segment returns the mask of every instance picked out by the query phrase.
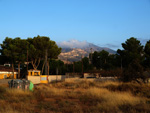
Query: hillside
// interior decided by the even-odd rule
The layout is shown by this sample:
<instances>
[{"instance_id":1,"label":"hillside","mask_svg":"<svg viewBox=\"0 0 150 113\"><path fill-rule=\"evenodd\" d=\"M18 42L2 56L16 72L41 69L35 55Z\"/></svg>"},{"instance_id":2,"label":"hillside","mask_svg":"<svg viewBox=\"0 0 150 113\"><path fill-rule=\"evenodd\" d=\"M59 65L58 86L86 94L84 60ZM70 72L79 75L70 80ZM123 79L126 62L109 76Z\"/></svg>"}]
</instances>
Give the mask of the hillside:
<instances>
[{"instance_id":1,"label":"hillside","mask_svg":"<svg viewBox=\"0 0 150 113\"><path fill-rule=\"evenodd\" d=\"M68 43L70 44L66 43L59 43L58 46L62 48L62 51L58 58L66 63L68 62L69 63L75 61L77 61L81 60L82 57L88 57L89 55L89 53L96 51L100 51L104 50L110 53L110 54L114 54L117 52L109 48L101 47L98 46L91 43L85 42L79 42L75 41L77 42L74 41L74 43L70 42Z\"/></svg>"},{"instance_id":2,"label":"hillside","mask_svg":"<svg viewBox=\"0 0 150 113\"><path fill-rule=\"evenodd\" d=\"M69 49L71 50L66 52L66 49L64 48L62 49L63 53L62 51L58 58L63 61L66 62L68 61L68 64L70 62L77 61L81 60L81 58L86 56L87 58L89 54L89 53L83 49L77 48Z\"/></svg>"}]
</instances>

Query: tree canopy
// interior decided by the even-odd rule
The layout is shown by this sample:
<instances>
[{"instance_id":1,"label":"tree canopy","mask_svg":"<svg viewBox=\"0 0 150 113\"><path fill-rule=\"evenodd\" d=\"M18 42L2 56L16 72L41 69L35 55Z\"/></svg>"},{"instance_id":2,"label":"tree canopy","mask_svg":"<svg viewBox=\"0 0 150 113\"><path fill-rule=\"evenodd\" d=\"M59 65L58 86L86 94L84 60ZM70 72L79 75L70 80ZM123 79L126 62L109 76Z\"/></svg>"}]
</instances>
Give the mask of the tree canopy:
<instances>
[{"instance_id":1,"label":"tree canopy","mask_svg":"<svg viewBox=\"0 0 150 113\"><path fill-rule=\"evenodd\" d=\"M20 77L20 63L24 62L26 59L27 42L25 39L23 39L19 38L21 37L14 38L14 39L6 37L4 41L3 40L3 44L1 44L1 54L6 56L6 57L10 59L8 60L12 62L12 64L17 63L18 63L18 77Z\"/></svg>"},{"instance_id":2,"label":"tree canopy","mask_svg":"<svg viewBox=\"0 0 150 113\"><path fill-rule=\"evenodd\" d=\"M37 35L39 36L33 38L32 40L32 38L28 38L27 40L29 43L28 47L29 53L29 59L31 62L34 69L37 69L41 60L44 59L46 51L47 51L48 55L48 58L52 59L56 59L60 53L61 52L61 48L59 48L55 42L55 41L50 40L50 38L49 37L41 36Z\"/></svg>"},{"instance_id":3,"label":"tree canopy","mask_svg":"<svg viewBox=\"0 0 150 113\"><path fill-rule=\"evenodd\" d=\"M145 60L144 64L146 64L144 66L148 68L150 68L150 40L148 41L147 42L144 49L145 55Z\"/></svg>"},{"instance_id":4,"label":"tree canopy","mask_svg":"<svg viewBox=\"0 0 150 113\"><path fill-rule=\"evenodd\" d=\"M120 56L121 56L123 64L124 69L123 74L123 80L125 81L129 81L141 79L144 81L146 80L144 79L148 78L143 75L144 69L144 67L142 65L145 59L144 54L145 54L147 50L148 53L148 42L147 45L145 47L145 53L144 52L144 48L141 44L140 41L133 37L129 38L131 39L126 39L128 40L124 43L122 43L123 50L119 50L117 51Z\"/></svg>"},{"instance_id":5,"label":"tree canopy","mask_svg":"<svg viewBox=\"0 0 150 113\"><path fill-rule=\"evenodd\" d=\"M143 55L144 54L143 47L140 42L140 41L133 37L129 38L131 39L126 39L128 40L124 43L122 43L123 50L118 49L117 52L120 56L121 56L122 60L123 67L127 67L132 61L136 59L140 61L141 62L142 62L144 58Z\"/></svg>"},{"instance_id":6,"label":"tree canopy","mask_svg":"<svg viewBox=\"0 0 150 113\"><path fill-rule=\"evenodd\" d=\"M21 73L19 72L20 68L20 63L23 63L27 61L27 50L28 52L29 62L31 62L34 69L37 69L41 61L42 59L43 61L46 52L47 50L47 54L48 58L52 59L56 59L60 53L61 52L61 48L59 48L55 42L55 41L50 40L50 38L45 36L40 36L38 35L37 37L25 39L21 39L20 37L12 38L6 37L2 44L1 43L1 48L0 53L1 51L1 56L3 56L7 57L8 61L12 63L13 64L17 63L18 65L18 72Z\"/></svg>"},{"instance_id":7,"label":"tree canopy","mask_svg":"<svg viewBox=\"0 0 150 113\"><path fill-rule=\"evenodd\" d=\"M107 69L105 70L112 68L113 66L111 65L114 65L114 55L110 55L107 51L103 50L99 52L95 51L92 55L92 64L98 69Z\"/></svg>"}]
</instances>

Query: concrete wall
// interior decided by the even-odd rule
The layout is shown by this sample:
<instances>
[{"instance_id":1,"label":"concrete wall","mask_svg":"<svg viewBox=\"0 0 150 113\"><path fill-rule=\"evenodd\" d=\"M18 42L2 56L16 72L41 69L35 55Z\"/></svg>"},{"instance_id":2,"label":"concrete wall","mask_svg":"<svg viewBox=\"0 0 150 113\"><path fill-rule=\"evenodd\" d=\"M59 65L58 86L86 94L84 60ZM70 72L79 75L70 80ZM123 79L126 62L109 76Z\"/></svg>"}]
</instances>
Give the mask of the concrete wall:
<instances>
[{"instance_id":1,"label":"concrete wall","mask_svg":"<svg viewBox=\"0 0 150 113\"><path fill-rule=\"evenodd\" d=\"M85 78L94 77L99 78L101 76L100 73L82 73L84 74L80 73L66 73L66 78L77 78L75 77L80 78L81 77Z\"/></svg>"},{"instance_id":2,"label":"concrete wall","mask_svg":"<svg viewBox=\"0 0 150 113\"><path fill-rule=\"evenodd\" d=\"M48 82L62 81L66 80L65 79L65 75L49 75L48 78ZM40 76L28 76L28 80L29 80L34 84L39 84L40 82Z\"/></svg>"},{"instance_id":3,"label":"concrete wall","mask_svg":"<svg viewBox=\"0 0 150 113\"><path fill-rule=\"evenodd\" d=\"M64 81L65 79L65 75L49 75L48 77L48 81L51 82L60 81Z\"/></svg>"},{"instance_id":4,"label":"concrete wall","mask_svg":"<svg viewBox=\"0 0 150 113\"><path fill-rule=\"evenodd\" d=\"M84 75L84 78L93 77L99 78L101 76L100 73L84 73L83 77Z\"/></svg>"},{"instance_id":5,"label":"concrete wall","mask_svg":"<svg viewBox=\"0 0 150 113\"><path fill-rule=\"evenodd\" d=\"M82 74L80 73L67 73L65 74L66 78L73 78L78 77L82 77Z\"/></svg>"},{"instance_id":6,"label":"concrete wall","mask_svg":"<svg viewBox=\"0 0 150 113\"><path fill-rule=\"evenodd\" d=\"M29 80L34 84L39 84L40 82L40 76L28 76L28 80Z\"/></svg>"},{"instance_id":7,"label":"concrete wall","mask_svg":"<svg viewBox=\"0 0 150 113\"><path fill-rule=\"evenodd\" d=\"M119 81L119 79L115 77L102 77L98 78L66 78L65 80L66 82L70 82L83 81L88 81L95 82L93 81L100 82L104 82L108 81L112 82Z\"/></svg>"}]
</instances>

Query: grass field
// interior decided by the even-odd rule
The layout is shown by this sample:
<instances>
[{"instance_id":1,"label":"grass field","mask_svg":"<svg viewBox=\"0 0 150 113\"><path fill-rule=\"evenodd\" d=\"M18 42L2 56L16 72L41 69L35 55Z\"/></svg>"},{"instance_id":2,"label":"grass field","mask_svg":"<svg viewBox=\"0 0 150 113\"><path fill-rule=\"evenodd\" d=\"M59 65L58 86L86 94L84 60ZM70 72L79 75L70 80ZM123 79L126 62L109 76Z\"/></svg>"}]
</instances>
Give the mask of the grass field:
<instances>
[{"instance_id":1,"label":"grass field","mask_svg":"<svg viewBox=\"0 0 150 113\"><path fill-rule=\"evenodd\" d=\"M13 89L9 89L7 85L0 85L0 112L3 113L21 113L19 112L28 113L56 113L54 112L63 113L96 113L100 112L105 113L127 113L125 112L132 113L150 113L150 86L145 84L130 83L112 82L98 82L82 80L79 81L69 80L68 81L49 84L44 84L36 85L36 86L33 92L26 91Z\"/></svg>"}]
</instances>

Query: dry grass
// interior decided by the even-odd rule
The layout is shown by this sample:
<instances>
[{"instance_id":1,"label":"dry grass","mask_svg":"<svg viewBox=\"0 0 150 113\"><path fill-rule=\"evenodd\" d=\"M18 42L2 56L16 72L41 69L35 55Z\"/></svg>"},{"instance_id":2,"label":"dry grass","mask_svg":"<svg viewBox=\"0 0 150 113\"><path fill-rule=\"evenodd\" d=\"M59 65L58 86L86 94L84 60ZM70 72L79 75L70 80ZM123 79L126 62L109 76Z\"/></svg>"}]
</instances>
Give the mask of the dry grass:
<instances>
[{"instance_id":1,"label":"dry grass","mask_svg":"<svg viewBox=\"0 0 150 113\"><path fill-rule=\"evenodd\" d=\"M94 105L94 108L92 110L92 111L90 109L90 112L95 112L99 111L100 112L120 112L122 111L127 112L126 110L128 109L124 108L122 107L124 106L130 107L133 108L127 111L130 112L134 109L136 113L136 109L134 107L134 106L139 105L144 105L147 99L145 98L134 96L129 92L112 92L106 89L102 88L98 88L94 87L95 88L90 88L85 92L84 93L81 100L83 103L91 106ZM148 109L148 106L147 107ZM94 111L93 110L94 109Z\"/></svg>"},{"instance_id":2,"label":"dry grass","mask_svg":"<svg viewBox=\"0 0 150 113\"><path fill-rule=\"evenodd\" d=\"M110 110L119 110L119 106L126 105L128 105L133 106L137 104L141 104L144 103L145 99L143 98L136 97L130 94L131 93L123 92L111 92L106 89L93 88L89 88L91 89L87 90L87 94L89 94L89 96L92 96L98 99L98 98L102 100L103 101L100 101L97 105L98 108L100 109L112 111Z\"/></svg>"},{"instance_id":3,"label":"dry grass","mask_svg":"<svg viewBox=\"0 0 150 113\"><path fill-rule=\"evenodd\" d=\"M31 96L32 94L32 92L26 91L19 89L7 89L7 95L12 96Z\"/></svg>"},{"instance_id":4,"label":"dry grass","mask_svg":"<svg viewBox=\"0 0 150 113\"><path fill-rule=\"evenodd\" d=\"M147 95L143 95L143 94L144 93L139 91L136 95L132 90L140 87L144 89L140 91L147 91L147 85L139 85L132 83L128 83L128 86L126 83L112 82L103 82L103 83L92 81L88 81L84 79L82 80L76 79L68 80L70 79L66 80L68 81L49 84L41 84L36 86L34 92L13 89L9 89L5 87L0 86L0 99L0 112L12 113L27 112L32 113L36 112L37 113L53 112L74 113L79 113L90 112L94 113L101 112L121 112L119 113L126 112L133 112L131 113L140 112L146 112L144 113L150 112L150 99ZM133 89L131 90L123 90L125 89ZM139 94L142 93L142 95ZM124 85L123 87L121 86Z\"/></svg>"}]
</instances>

